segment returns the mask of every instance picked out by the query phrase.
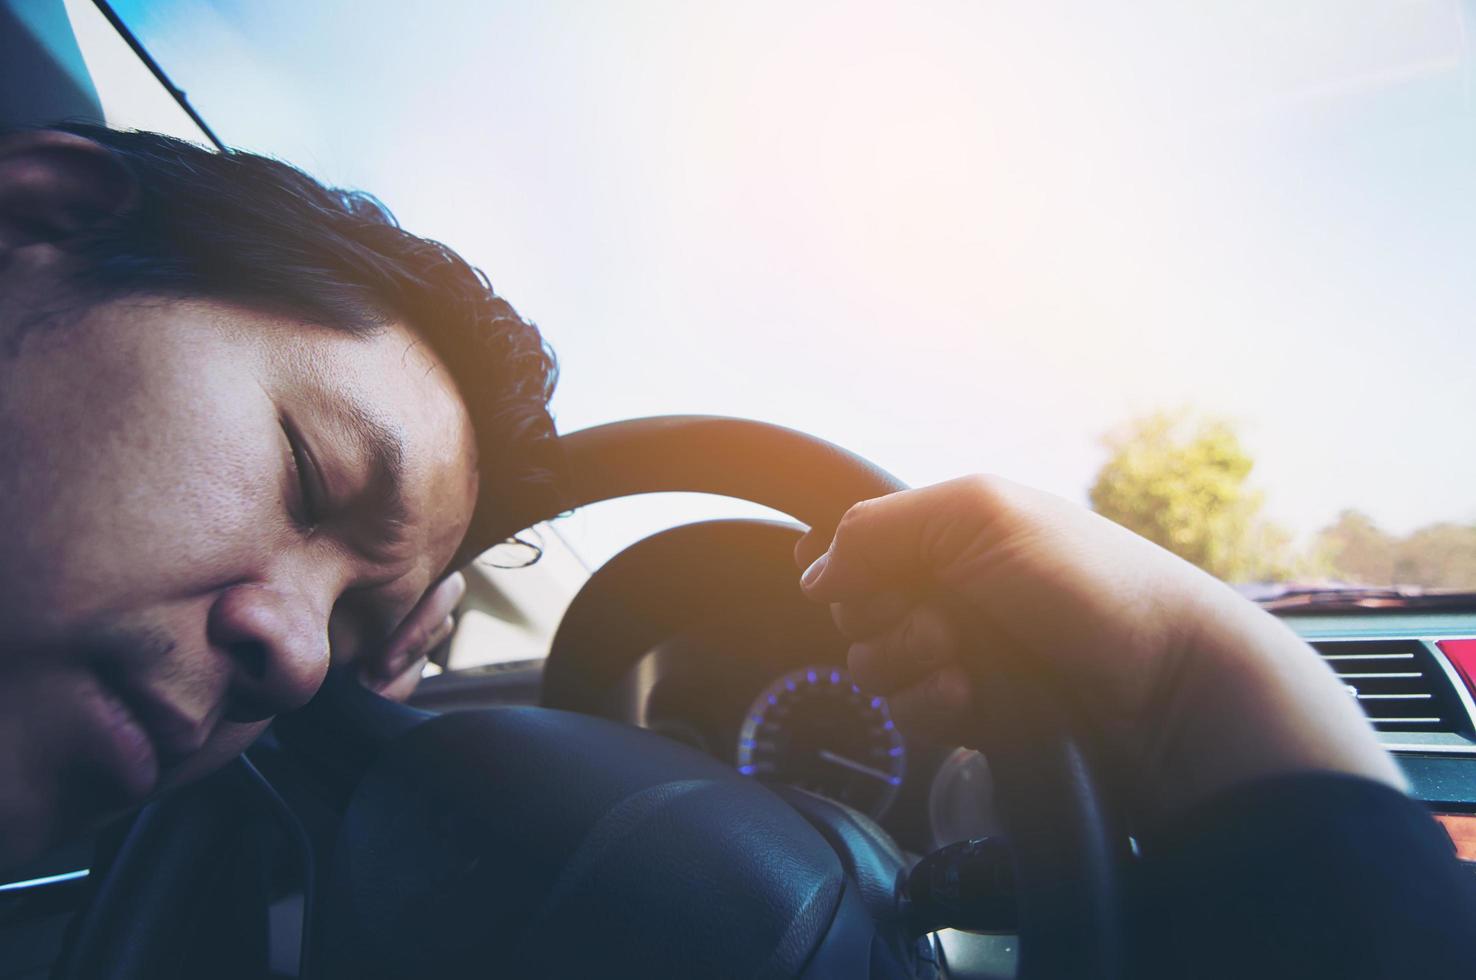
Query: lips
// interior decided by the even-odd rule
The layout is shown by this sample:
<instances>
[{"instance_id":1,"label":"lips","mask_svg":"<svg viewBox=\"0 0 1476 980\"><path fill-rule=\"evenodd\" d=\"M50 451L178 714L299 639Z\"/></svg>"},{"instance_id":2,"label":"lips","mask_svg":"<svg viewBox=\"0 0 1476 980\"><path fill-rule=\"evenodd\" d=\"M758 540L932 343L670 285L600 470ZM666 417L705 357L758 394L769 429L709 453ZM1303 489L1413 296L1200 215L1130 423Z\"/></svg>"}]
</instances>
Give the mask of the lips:
<instances>
[{"instance_id":1,"label":"lips","mask_svg":"<svg viewBox=\"0 0 1476 980\"><path fill-rule=\"evenodd\" d=\"M183 767L184 760L197 758L220 717L223 679L196 669L205 658L188 657L164 629L105 621L68 639L66 654L81 671L58 674L60 703L70 705L64 712L76 726L61 774L71 809L95 813L129 808L145 801Z\"/></svg>"},{"instance_id":2,"label":"lips","mask_svg":"<svg viewBox=\"0 0 1476 980\"><path fill-rule=\"evenodd\" d=\"M161 767L169 768L198 752L208 738L209 726L156 690L135 674L124 671L103 673L104 686L122 702L151 742Z\"/></svg>"},{"instance_id":3,"label":"lips","mask_svg":"<svg viewBox=\"0 0 1476 980\"><path fill-rule=\"evenodd\" d=\"M88 756L89 768L100 767L110 778L113 788L107 795L115 791L128 803L142 802L153 790L159 778L159 758L153 740L124 701L104 683L97 683L86 694L84 707L90 735Z\"/></svg>"}]
</instances>

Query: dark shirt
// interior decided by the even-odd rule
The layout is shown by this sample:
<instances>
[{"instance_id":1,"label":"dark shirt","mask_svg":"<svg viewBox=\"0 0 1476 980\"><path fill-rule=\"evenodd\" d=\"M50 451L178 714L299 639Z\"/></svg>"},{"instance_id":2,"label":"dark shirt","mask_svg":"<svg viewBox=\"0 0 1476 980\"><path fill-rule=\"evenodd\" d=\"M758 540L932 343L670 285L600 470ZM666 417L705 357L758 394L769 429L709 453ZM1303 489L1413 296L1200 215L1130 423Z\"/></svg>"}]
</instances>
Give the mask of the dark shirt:
<instances>
[{"instance_id":1,"label":"dark shirt","mask_svg":"<svg viewBox=\"0 0 1476 980\"><path fill-rule=\"evenodd\" d=\"M1198 809L1156 839L1142 842L1143 858L1138 868L1137 978L1337 978L1341 980L1476 977L1476 873L1456 860L1450 839L1422 805L1385 786L1359 778L1327 774L1277 778L1243 788Z\"/></svg>"}]
</instances>

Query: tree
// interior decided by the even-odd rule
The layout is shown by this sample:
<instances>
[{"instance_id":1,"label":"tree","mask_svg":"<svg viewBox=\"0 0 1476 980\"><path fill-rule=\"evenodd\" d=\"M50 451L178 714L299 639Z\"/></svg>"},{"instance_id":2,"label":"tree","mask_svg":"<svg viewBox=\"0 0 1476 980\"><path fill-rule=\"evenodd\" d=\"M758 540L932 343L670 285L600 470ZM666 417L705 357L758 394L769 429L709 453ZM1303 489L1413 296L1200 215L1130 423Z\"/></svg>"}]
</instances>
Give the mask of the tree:
<instances>
[{"instance_id":1,"label":"tree","mask_svg":"<svg viewBox=\"0 0 1476 980\"><path fill-rule=\"evenodd\" d=\"M1476 590L1476 526L1447 523L1437 523L1420 528L1401 541L1395 568L1395 581L1432 588L1444 588Z\"/></svg>"},{"instance_id":2,"label":"tree","mask_svg":"<svg viewBox=\"0 0 1476 980\"><path fill-rule=\"evenodd\" d=\"M1312 545L1318 562L1328 575L1348 583L1378 586L1398 585L1431 588L1476 589L1476 527L1447 522L1427 525L1402 538L1384 532L1367 516L1355 510L1344 510L1334 523L1319 531Z\"/></svg>"},{"instance_id":3,"label":"tree","mask_svg":"<svg viewBox=\"0 0 1476 980\"><path fill-rule=\"evenodd\" d=\"M1312 546L1317 562L1330 577L1352 584L1389 585L1395 583L1396 540L1381 529L1366 515L1356 510L1349 509L1341 512L1334 523L1318 532Z\"/></svg>"},{"instance_id":4,"label":"tree","mask_svg":"<svg viewBox=\"0 0 1476 980\"><path fill-rule=\"evenodd\" d=\"M1261 519L1262 496L1246 484L1254 465L1231 425L1223 420L1157 412L1134 420L1105 438L1110 454L1089 491L1094 510L1227 581L1272 581L1286 578L1291 568L1287 556L1290 536L1282 529Z\"/></svg>"}]
</instances>

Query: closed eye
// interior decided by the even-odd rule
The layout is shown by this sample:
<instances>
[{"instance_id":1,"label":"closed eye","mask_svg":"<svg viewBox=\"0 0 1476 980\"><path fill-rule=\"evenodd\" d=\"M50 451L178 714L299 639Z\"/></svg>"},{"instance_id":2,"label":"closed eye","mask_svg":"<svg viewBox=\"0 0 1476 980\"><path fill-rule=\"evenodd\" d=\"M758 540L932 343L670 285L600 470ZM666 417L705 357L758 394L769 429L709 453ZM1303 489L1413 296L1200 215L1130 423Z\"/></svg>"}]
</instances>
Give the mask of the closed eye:
<instances>
[{"instance_id":1,"label":"closed eye","mask_svg":"<svg viewBox=\"0 0 1476 980\"><path fill-rule=\"evenodd\" d=\"M290 458L296 489L293 502L289 503L289 511L295 523L304 531L311 532L323 519L323 501L322 480L315 463L300 434L291 420L283 416L280 421L290 449Z\"/></svg>"}]
</instances>

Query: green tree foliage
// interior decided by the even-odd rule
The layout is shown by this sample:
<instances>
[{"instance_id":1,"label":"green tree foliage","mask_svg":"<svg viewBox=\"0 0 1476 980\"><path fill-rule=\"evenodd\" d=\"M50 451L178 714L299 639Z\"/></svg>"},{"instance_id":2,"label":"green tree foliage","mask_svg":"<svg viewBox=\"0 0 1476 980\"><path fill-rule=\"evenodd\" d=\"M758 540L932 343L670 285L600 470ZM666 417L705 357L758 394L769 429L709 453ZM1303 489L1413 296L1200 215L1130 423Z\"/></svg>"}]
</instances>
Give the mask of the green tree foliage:
<instances>
[{"instance_id":1,"label":"green tree foliage","mask_svg":"<svg viewBox=\"0 0 1476 980\"><path fill-rule=\"evenodd\" d=\"M1427 525L1403 537L1385 532L1367 514L1345 509L1334 522L1317 533L1304 554L1294 554L1290 533L1261 517L1263 496L1248 485L1254 464L1229 422L1181 413L1157 412L1131 421L1105 438L1110 452L1089 493L1092 506L1100 513L1227 581L1283 581L1294 576L1377 587L1398 586L1476 590L1476 525L1446 522Z\"/></svg>"},{"instance_id":2,"label":"green tree foliage","mask_svg":"<svg viewBox=\"0 0 1476 980\"><path fill-rule=\"evenodd\" d=\"M1318 563L1324 575L1353 584L1389 585L1394 583L1395 539L1377 527L1368 516L1356 510L1341 511L1335 522L1319 532L1312 546Z\"/></svg>"},{"instance_id":3,"label":"green tree foliage","mask_svg":"<svg viewBox=\"0 0 1476 980\"><path fill-rule=\"evenodd\" d=\"M1137 419L1105 438L1110 454L1090 491L1093 509L1215 575L1229 581L1277 581L1289 576L1288 533L1261 518L1262 496L1246 484L1254 465L1231 425L1221 420L1158 412Z\"/></svg>"},{"instance_id":4,"label":"green tree foliage","mask_svg":"<svg viewBox=\"0 0 1476 980\"><path fill-rule=\"evenodd\" d=\"M1334 523L1320 531L1312 544L1318 564L1326 575L1348 583L1379 586L1396 585L1435 588L1476 589L1476 526L1451 523L1438 523L1425 526L1404 537L1389 534L1377 527L1369 517L1355 510L1344 510Z\"/></svg>"}]
</instances>

